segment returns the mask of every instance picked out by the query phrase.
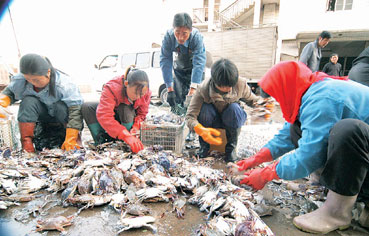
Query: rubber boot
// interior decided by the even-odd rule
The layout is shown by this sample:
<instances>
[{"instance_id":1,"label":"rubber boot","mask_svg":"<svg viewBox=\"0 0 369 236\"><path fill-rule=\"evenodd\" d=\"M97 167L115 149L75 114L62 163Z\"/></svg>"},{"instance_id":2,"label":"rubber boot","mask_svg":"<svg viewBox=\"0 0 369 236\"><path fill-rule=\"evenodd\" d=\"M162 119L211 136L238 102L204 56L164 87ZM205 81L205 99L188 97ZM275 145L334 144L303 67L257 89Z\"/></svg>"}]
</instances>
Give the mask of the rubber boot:
<instances>
[{"instance_id":1,"label":"rubber boot","mask_svg":"<svg viewBox=\"0 0 369 236\"><path fill-rule=\"evenodd\" d=\"M241 128L233 129L235 128L226 128L226 133L227 143L225 147L225 155L226 153L225 160L227 162L234 162L238 160L237 153L237 149L238 137L241 131Z\"/></svg>"},{"instance_id":2,"label":"rubber boot","mask_svg":"<svg viewBox=\"0 0 369 236\"><path fill-rule=\"evenodd\" d=\"M359 224L364 227L369 228L369 206L366 205L360 215L359 220Z\"/></svg>"},{"instance_id":3,"label":"rubber boot","mask_svg":"<svg viewBox=\"0 0 369 236\"><path fill-rule=\"evenodd\" d=\"M347 196L341 195L329 190L326 201L324 203L320 208L310 213L293 218L293 224L299 229L306 232L320 234L326 234L337 229L342 230L349 228L352 218L352 214L351 212L356 200L358 195L352 196Z\"/></svg>"},{"instance_id":4,"label":"rubber boot","mask_svg":"<svg viewBox=\"0 0 369 236\"><path fill-rule=\"evenodd\" d=\"M199 159L200 158L204 158L208 156L210 148L210 144L209 144L202 139L203 138L199 136L199 140L200 148L198 152Z\"/></svg>"},{"instance_id":5,"label":"rubber boot","mask_svg":"<svg viewBox=\"0 0 369 236\"><path fill-rule=\"evenodd\" d=\"M34 144L33 146L34 131L36 123L28 122L19 122L19 128L21 136L21 140L22 148L23 150L29 153L34 153L35 151Z\"/></svg>"},{"instance_id":6,"label":"rubber boot","mask_svg":"<svg viewBox=\"0 0 369 236\"><path fill-rule=\"evenodd\" d=\"M93 138L95 145L95 146L99 145L103 143L105 143L105 131L101 126L99 123L92 123L94 124L89 124L87 125Z\"/></svg>"}]
</instances>

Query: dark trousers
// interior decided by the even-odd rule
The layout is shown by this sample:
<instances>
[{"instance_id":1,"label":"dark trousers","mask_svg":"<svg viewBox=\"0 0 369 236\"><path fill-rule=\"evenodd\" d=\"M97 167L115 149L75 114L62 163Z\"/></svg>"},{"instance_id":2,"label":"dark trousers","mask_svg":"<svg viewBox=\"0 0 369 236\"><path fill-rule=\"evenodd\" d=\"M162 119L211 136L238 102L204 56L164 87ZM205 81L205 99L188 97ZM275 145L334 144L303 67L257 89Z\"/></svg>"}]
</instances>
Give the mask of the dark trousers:
<instances>
[{"instance_id":1,"label":"dark trousers","mask_svg":"<svg viewBox=\"0 0 369 236\"><path fill-rule=\"evenodd\" d=\"M330 131L328 141L327 160L323 170L320 182L329 189L339 194L347 196L353 196L359 193L359 200L368 201L369 197L369 125L362 121L355 119L343 119L335 124ZM297 130L296 127L291 127L291 133ZM295 134L295 136L290 135L296 139L299 136ZM294 143L298 143L295 139Z\"/></svg>"},{"instance_id":2,"label":"dark trousers","mask_svg":"<svg viewBox=\"0 0 369 236\"><path fill-rule=\"evenodd\" d=\"M64 102L60 101L54 104L53 108L54 112L54 116L51 116L48 112L46 105L40 101L37 97L31 96L27 96L22 99L19 107L18 116L18 122L26 122L57 123L61 123L66 124L68 121L68 108Z\"/></svg>"},{"instance_id":3,"label":"dark trousers","mask_svg":"<svg viewBox=\"0 0 369 236\"><path fill-rule=\"evenodd\" d=\"M52 108L55 116L51 116L48 112L48 109L45 104L40 101L37 97L31 96L26 96L21 101L18 113L18 122L27 122L36 123L34 131L34 137L33 142L36 150L42 151L45 148L50 149L55 148L59 148L63 143L65 139L65 131L69 116L68 108L64 102L60 101L54 104Z\"/></svg>"},{"instance_id":4,"label":"dark trousers","mask_svg":"<svg viewBox=\"0 0 369 236\"><path fill-rule=\"evenodd\" d=\"M198 117L198 121L205 127L220 128L225 128L223 129L231 128L236 129L241 127L246 122L247 116L246 112L241 107L238 103L229 104L227 108L221 113L219 113L213 104L203 103L200 113Z\"/></svg>"},{"instance_id":5,"label":"dark trousers","mask_svg":"<svg viewBox=\"0 0 369 236\"><path fill-rule=\"evenodd\" d=\"M369 86L369 63L359 62L352 67L348 75L350 79L367 86Z\"/></svg>"},{"instance_id":6,"label":"dark trousers","mask_svg":"<svg viewBox=\"0 0 369 236\"><path fill-rule=\"evenodd\" d=\"M182 70L177 70L179 69L175 70L174 71L174 79L173 77L174 83L174 90L176 97L176 103L182 105L182 107L185 100L190 88L191 82L192 69ZM201 79L204 80L205 74L204 72Z\"/></svg>"},{"instance_id":7,"label":"dark trousers","mask_svg":"<svg viewBox=\"0 0 369 236\"><path fill-rule=\"evenodd\" d=\"M191 76L192 70L174 70L174 79L173 77L174 83L174 90L176 97L176 103L179 104L183 105L184 102L189 90L191 83Z\"/></svg>"},{"instance_id":8,"label":"dark trousers","mask_svg":"<svg viewBox=\"0 0 369 236\"><path fill-rule=\"evenodd\" d=\"M134 119L136 115L135 109L131 105L127 105L122 103L115 110L115 119L122 124L129 124L134 122ZM82 106L82 110L81 108L83 118L85 119L87 125L91 124L98 123L97 117L96 116L96 112L98 104L98 102L85 102Z\"/></svg>"}]
</instances>

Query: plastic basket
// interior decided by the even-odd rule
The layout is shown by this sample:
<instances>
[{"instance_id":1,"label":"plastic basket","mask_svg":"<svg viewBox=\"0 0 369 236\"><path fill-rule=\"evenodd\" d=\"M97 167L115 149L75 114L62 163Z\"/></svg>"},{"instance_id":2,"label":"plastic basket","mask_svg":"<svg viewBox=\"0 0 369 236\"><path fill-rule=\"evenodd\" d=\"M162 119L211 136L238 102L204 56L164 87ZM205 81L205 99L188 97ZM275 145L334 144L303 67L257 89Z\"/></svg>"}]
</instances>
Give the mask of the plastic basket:
<instances>
[{"instance_id":1,"label":"plastic basket","mask_svg":"<svg viewBox=\"0 0 369 236\"><path fill-rule=\"evenodd\" d=\"M183 149L184 145L184 130L185 122L179 125L169 124L164 125L160 124L152 124L145 122L141 126L141 141L145 146L160 145L166 150L171 150L177 153L181 153Z\"/></svg>"},{"instance_id":2,"label":"plastic basket","mask_svg":"<svg viewBox=\"0 0 369 236\"><path fill-rule=\"evenodd\" d=\"M19 148L20 146L20 140L17 134L19 134L19 130L18 125L15 119L13 118L12 118L8 120L1 120L0 123L0 147L2 148L6 148L8 147L14 149L14 150Z\"/></svg>"}]
</instances>

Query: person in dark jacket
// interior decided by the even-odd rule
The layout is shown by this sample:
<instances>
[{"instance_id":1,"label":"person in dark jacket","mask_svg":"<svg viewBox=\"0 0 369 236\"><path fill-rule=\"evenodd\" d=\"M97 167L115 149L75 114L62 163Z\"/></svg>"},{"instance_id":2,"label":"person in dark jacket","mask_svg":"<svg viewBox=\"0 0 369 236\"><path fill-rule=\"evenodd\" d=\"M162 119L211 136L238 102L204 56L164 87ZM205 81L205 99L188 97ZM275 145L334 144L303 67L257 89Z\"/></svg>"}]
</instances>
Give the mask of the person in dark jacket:
<instances>
[{"instance_id":1,"label":"person in dark jacket","mask_svg":"<svg viewBox=\"0 0 369 236\"><path fill-rule=\"evenodd\" d=\"M202 81L204 77L204 73L206 62L206 53L203 41L203 37L198 29L192 27L192 18L186 13L179 13L174 16L173 25L173 29L168 30L165 35L162 43L160 61L160 65L162 73L168 92L167 101L172 108L178 104L187 107L197 87ZM173 53L175 53L174 62L173 59ZM173 76L173 70L174 72L174 79Z\"/></svg>"},{"instance_id":2,"label":"person in dark jacket","mask_svg":"<svg viewBox=\"0 0 369 236\"><path fill-rule=\"evenodd\" d=\"M204 81L196 92L189 106L185 119L190 130L194 130L199 136L199 141L200 145L199 156L201 159L209 155L210 144L221 145L222 141L219 137L215 137L220 135L219 131L213 128L224 128L226 132L227 143L225 147L226 161L231 162L238 160L236 149L241 128L246 123L247 115L243 108L238 104L242 101L251 106L261 98L254 94L244 78L239 78L238 74L238 70L235 64L231 61L227 59L220 59L214 63L211 69L211 78Z\"/></svg>"},{"instance_id":3,"label":"person in dark jacket","mask_svg":"<svg viewBox=\"0 0 369 236\"><path fill-rule=\"evenodd\" d=\"M49 59L43 56L36 54L26 54L20 60L20 74L15 75L12 79L10 83L0 95L0 106L6 107L15 102L21 100L18 112L18 116L19 128L21 136L22 149L27 152L34 153L35 151L34 143L36 122L47 123L62 123L65 130L65 141L60 144L62 149L66 150L79 149L80 145L76 142L83 127L83 121L81 113L81 107L83 99L77 86L73 83L68 75L53 67Z\"/></svg>"},{"instance_id":4,"label":"person in dark jacket","mask_svg":"<svg viewBox=\"0 0 369 236\"><path fill-rule=\"evenodd\" d=\"M369 86L369 47L367 47L367 48L363 50L357 58L353 61L353 65L349 73L349 79L353 80L364 85Z\"/></svg>"},{"instance_id":5,"label":"person in dark jacket","mask_svg":"<svg viewBox=\"0 0 369 236\"><path fill-rule=\"evenodd\" d=\"M298 228L308 232L323 234L339 229L349 228L352 218L351 211L358 198L369 203L369 110L367 106L369 102L369 88L344 77L330 76L321 72L312 73L302 62L279 62L267 72L259 82L259 84L263 91L273 97L279 103L286 122L281 130L258 153L235 164L237 171L247 171L242 174L243 179L239 183L251 186L255 189L262 189L266 183L275 179L295 180L305 177L319 169L323 169L319 182L329 189L326 200L320 208L310 213L293 218L293 222ZM263 168L253 168L262 163L275 162Z\"/></svg>"},{"instance_id":6,"label":"person in dark jacket","mask_svg":"<svg viewBox=\"0 0 369 236\"><path fill-rule=\"evenodd\" d=\"M336 53L332 53L330 57L330 61L323 66L322 72L323 72L329 75L336 76L342 76L342 66L339 62L338 64L338 54Z\"/></svg>"},{"instance_id":7,"label":"person in dark jacket","mask_svg":"<svg viewBox=\"0 0 369 236\"><path fill-rule=\"evenodd\" d=\"M151 98L151 92L149 89L149 80L146 72L129 67L125 75L116 77L105 84L101 95L100 102L87 102L82 105L82 113L96 145L115 140L122 140L131 147L132 152L136 153L144 148L142 143L137 136L139 133L141 124L146 118Z\"/></svg>"},{"instance_id":8,"label":"person in dark jacket","mask_svg":"<svg viewBox=\"0 0 369 236\"><path fill-rule=\"evenodd\" d=\"M331 38L331 34L327 31L322 31L315 41L313 42L308 43L303 49L301 53L299 61L300 61L306 65L310 68L312 72L318 71L319 69L321 58L322 57L321 50L323 48L329 43Z\"/></svg>"}]
</instances>

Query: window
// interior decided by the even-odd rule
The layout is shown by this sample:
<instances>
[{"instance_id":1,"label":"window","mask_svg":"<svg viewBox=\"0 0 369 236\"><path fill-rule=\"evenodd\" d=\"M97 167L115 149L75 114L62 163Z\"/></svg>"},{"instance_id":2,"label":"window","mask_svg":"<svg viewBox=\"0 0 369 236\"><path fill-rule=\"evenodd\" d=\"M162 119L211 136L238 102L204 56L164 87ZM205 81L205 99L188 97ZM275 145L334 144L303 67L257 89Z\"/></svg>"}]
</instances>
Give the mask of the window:
<instances>
[{"instance_id":1,"label":"window","mask_svg":"<svg viewBox=\"0 0 369 236\"><path fill-rule=\"evenodd\" d=\"M135 65L136 63L136 53L129 53L131 54L126 54L122 55L121 66L124 70L129 66L131 65Z\"/></svg>"},{"instance_id":2,"label":"window","mask_svg":"<svg viewBox=\"0 0 369 236\"><path fill-rule=\"evenodd\" d=\"M150 52L147 52L143 53L138 53L137 55L136 68L141 69L149 68L150 66Z\"/></svg>"},{"instance_id":3,"label":"window","mask_svg":"<svg viewBox=\"0 0 369 236\"><path fill-rule=\"evenodd\" d=\"M106 56L103 60L100 65L100 69L107 68L115 67L117 63L118 55L108 55L110 56Z\"/></svg>"},{"instance_id":4,"label":"window","mask_svg":"<svg viewBox=\"0 0 369 236\"><path fill-rule=\"evenodd\" d=\"M327 11L333 11L348 10L352 10L353 0L328 0L327 5Z\"/></svg>"},{"instance_id":5,"label":"window","mask_svg":"<svg viewBox=\"0 0 369 236\"><path fill-rule=\"evenodd\" d=\"M152 64L153 68L159 68L160 66L160 56L161 52L159 51L157 51L153 53L153 62Z\"/></svg>"}]
</instances>

